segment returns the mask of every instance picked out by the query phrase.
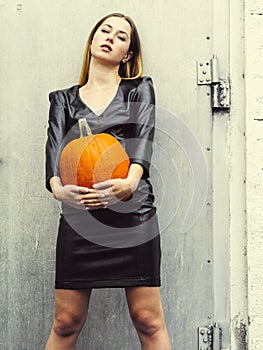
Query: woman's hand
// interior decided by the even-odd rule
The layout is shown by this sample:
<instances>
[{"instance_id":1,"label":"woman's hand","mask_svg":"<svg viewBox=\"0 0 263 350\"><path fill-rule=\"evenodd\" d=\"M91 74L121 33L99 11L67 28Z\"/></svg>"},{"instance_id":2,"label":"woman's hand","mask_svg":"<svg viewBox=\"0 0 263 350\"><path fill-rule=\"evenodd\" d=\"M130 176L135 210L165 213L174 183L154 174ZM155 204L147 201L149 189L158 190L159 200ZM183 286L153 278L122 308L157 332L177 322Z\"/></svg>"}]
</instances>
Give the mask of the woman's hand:
<instances>
[{"instance_id":1,"label":"woman's hand","mask_svg":"<svg viewBox=\"0 0 263 350\"><path fill-rule=\"evenodd\" d=\"M56 194L56 197L58 200L68 204L69 205L78 209L86 209L91 210L95 209L104 208L105 206L104 202L100 200L99 199L94 189L91 189L74 185L66 185L59 188L59 189Z\"/></svg>"},{"instance_id":2,"label":"woman's hand","mask_svg":"<svg viewBox=\"0 0 263 350\"><path fill-rule=\"evenodd\" d=\"M127 179L114 179L98 183L93 185L93 189L94 188L99 199L105 203L105 206L111 205L118 202L122 200L128 199L132 193L132 185L130 180L126 178Z\"/></svg>"},{"instance_id":3,"label":"woman's hand","mask_svg":"<svg viewBox=\"0 0 263 350\"><path fill-rule=\"evenodd\" d=\"M98 199L104 202L105 206L111 205L120 201L121 200L128 199L130 196L132 192L132 183L130 179L129 178L123 179L117 178L119 179L113 179L95 184L93 186L98 197Z\"/></svg>"},{"instance_id":4,"label":"woman's hand","mask_svg":"<svg viewBox=\"0 0 263 350\"><path fill-rule=\"evenodd\" d=\"M103 200L100 200L97 194L95 189L90 189L90 188L73 185L67 185L63 186L61 182L60 178L55 176L50 179L50 183L53 195L56 199L69 205L75 208L84 210L86 209L90 210L102 208L105 208L105 204Z\"/></svg>"},{"instance_id":5,"label":"woman's hand","mask_svg":"<svg viewBox=\"0 0 263 350\"><path fill-rule=\"evenodd\" d=\"M94 190L95 189L99 199L104 202L105 206L111 205L120 201L121 200L125 200L129 198L132 193L137 187L143 173L143 169L140 164L132 163L130 167L127 178L123 179L117 178L119 179L113 179L103 182L98 183L93 185Z\"/></svg>"}]
</instances>

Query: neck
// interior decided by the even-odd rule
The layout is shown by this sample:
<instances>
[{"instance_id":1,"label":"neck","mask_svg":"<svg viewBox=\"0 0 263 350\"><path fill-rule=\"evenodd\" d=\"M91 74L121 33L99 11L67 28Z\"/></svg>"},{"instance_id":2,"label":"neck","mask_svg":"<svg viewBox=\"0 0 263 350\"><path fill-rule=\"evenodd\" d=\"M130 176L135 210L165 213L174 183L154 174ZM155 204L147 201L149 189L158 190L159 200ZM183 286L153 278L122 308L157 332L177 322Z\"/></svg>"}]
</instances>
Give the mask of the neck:
<instances>
[{"instance_id":1,"label":"neck","mask_svg":"<svg viewBox=\"0 0 263 350\"><path fill-rule=\"evenodd\" d=\"M118 73L119 66L107 65L105 65L105 62L102 63L97 60L93 59L93 57L91 57L90 67L89 72L89 78L87 83L86 86L87 87L91 89L101 89L109 87L112 87L113 85L117 85L119 84L121 79Z\"/></svg>"}]
</instances>

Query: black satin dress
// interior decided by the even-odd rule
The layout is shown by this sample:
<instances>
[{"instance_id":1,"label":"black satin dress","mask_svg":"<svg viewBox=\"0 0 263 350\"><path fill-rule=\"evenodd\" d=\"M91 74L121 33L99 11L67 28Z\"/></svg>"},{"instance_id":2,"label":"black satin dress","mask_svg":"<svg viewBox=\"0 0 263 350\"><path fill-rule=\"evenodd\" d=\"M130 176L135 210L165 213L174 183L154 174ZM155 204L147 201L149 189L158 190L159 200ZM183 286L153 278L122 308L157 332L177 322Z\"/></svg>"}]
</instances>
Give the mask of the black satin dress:
<instances>
[{"instance_id":1,"label":"black satin dress","mask_svg":"<svg viewBox=\"0 0 263 350\"><path fill-rule=\"evenodd\" d=\"M56 276L55 287L62 289L72 289L114 287L149 286L160 286L160 236L152 186L149 180L149 170L152 153L152 143L154 135L155 111L155 97L151 77L145 77L132 80L126 80L122 79L114 98L101 115L96 115L81 99L79 95L80 86L76 85L64 90L58 90L50 93L49 98L51 102L49 116L48 138L46 145L46 188L51 191L49 181L52 176L59 176L59 157L64 146L73 139L79 138L78 119L85 117L93 133L109 133L119 140L129 155L131 163L137 163L143 166L144 172L141 180L137 188L128 200L119 202L107 208L88 211L74 208L62 202L62 210L59 225L56 252Z\"/></svg>"}]
</instances>

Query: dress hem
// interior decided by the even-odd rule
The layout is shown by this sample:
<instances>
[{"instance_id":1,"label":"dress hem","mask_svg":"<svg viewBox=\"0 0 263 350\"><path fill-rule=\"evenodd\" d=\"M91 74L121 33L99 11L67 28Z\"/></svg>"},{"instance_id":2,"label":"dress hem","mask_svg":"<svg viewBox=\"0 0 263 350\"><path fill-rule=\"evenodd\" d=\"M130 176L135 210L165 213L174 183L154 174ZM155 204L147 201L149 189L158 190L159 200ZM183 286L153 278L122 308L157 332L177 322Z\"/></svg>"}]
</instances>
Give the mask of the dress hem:
<instances>
[{"instance_id":1,"label":"dress hem","mask_svg":"<svg viewBox=\"0 0 263 350\"><path fill-rule=\"evenodd\" d=\"M129 279L125 280L121 279L119 280L97 281L56 281L55 285L55 289L78 289L101 288L116 288L135 287L139 286L160 287L161 285L160 277L155 279Z\"/></svg>"}]
</instances>

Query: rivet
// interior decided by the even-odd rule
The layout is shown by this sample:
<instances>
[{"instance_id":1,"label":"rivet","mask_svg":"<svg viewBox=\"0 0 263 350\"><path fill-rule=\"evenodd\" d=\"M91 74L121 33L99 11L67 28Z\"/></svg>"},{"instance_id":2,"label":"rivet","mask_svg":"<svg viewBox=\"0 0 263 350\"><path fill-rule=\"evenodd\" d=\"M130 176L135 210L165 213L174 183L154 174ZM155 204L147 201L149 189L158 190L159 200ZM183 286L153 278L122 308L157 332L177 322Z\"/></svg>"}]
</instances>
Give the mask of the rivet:
<instances>
[{"instance_id":1,"label":"rivet","mask_svg":"<svg viewBox=\"0 0 263 350\"><path fill-rule=\"evenodd\" d=\"M204 74L208 73L204 70L201 72Z\"/></svg>"},{"instance_id":2,"label":"rivet","mask_svg":"<svg viewBox=\"0 0 263 350\"><path fill-rule=\"evenodd\" d=\"M200 66L203 66L203 62L200 62Z\"/></svg>"},{"instance_id":3,"label":"rivet","mask_svg":"<svg viewBox=\"0 0 263 350\"><path fill-rule=\"evenodd\" d=\"M224 102L223 101L219 104L222 106L224 106Z\"/></svg>"},{"instance_id":4,"label":"rivet","mask_svg":"<svg viewBox=\"0 0 263 350\"><path fill-rule=\"evenodd\" d=\"M199 79L200 83L201 82L205 81L203 79Z\"/></svg>"},{"instance_id":5,"label":"rivet","mask_svg":"<svg viewBox=\"0 0 263 350\"><path fill-rule=\"evenodd\" d=\"M208 82L210 82L210 79L208 78L205 80Z\"/></svg>"},{"instance_id":6,"label":"rivet","mask_svg":"<svg viewBox=\"0 0 263 350\"><path fill-rule=\"evenodd\" d=\"M200 332L201 335L204 335L205 333L206 332L202 329Z\"/></svg>"}]
</instances>

